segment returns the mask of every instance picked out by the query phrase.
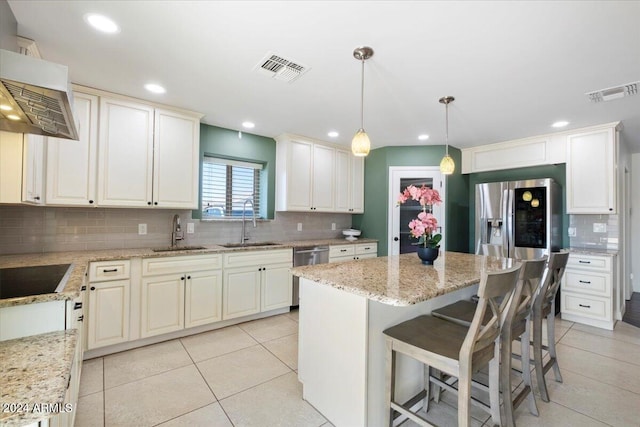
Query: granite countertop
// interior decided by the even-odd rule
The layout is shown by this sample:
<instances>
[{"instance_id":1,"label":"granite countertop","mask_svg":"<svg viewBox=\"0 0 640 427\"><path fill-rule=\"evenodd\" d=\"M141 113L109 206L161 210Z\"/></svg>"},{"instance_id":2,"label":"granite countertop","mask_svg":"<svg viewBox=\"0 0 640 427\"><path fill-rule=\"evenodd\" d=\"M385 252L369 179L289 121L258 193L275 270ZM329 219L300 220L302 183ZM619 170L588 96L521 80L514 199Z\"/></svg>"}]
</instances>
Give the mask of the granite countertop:
<instances>
[{"instance_id":1,"label":"granite countertop","mask_svg":"<svg viewBox=\"0 0 640 427\"><path fill-rule=\"evenodd\" d=\"M227 248L219 245L203 245L205 249L176 251L154 252L152 248L126 249L39 253L0 255L0 268L4 268L73 263L74 266L70 276L62 292L23 297L0 299L0 308L11 306L59 300L69 300L78 297L88 266L89 262L119 260L139 257L145 258L224 253L252 250L269 250L316 245L339 245L378 242L373 239L359 239L355 241L348 241L344 239L324 239L320 240L308 240L277 242L277 245Z\"/></svg>"},{"instance_id":2,"label":"granite countertop","mask_svg":"<svg viewBox=\"0 0 640 427\"><path fill-rule=\"evenodd\" d=\"M65 330L10 340L0 342L0 403L2 407L0 414L0 426L15 426L27 424L50 416L47 406L54 406L63 407L66 390L70 380L70 369L72 365L77 341L77 330ZM6 405L17 404L13 406Z\"/></svg>"},{"instance_id":3,"label":"granite countertop","mask_svg":"<svg viewBox=\"0 0 640 427\"><path fill-rule=\"evenodd\" d=\"M618 250L600 249L591 248L583 247L577 247L573 248L570 248L569 251L571 253L586 255L605 256L612 257L618 255Z\"/></svg>"},{"instance_id":4,"label":"granite countertop","mask_svg":"<svg viewBox=\"0 0 640 427\"><path fill-rule=\"evenodd\" d=\"M513 260L505 258L500 258L453 252L442 252L432 266L423 265L415 253L330 264L296 267L291 270L294 275L390 305L401 306L413 305L479 282L481 271L494 271L510 267Z\"/></svg>"}]
</instances>

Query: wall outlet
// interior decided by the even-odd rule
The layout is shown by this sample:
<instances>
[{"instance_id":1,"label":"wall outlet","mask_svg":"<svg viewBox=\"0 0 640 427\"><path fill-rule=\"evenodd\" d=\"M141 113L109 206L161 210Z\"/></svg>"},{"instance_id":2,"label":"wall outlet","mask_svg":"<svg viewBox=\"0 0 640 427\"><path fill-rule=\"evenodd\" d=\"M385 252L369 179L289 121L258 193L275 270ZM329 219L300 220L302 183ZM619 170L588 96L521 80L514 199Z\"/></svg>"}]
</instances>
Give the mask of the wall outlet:
<instances>
[{"instance_id":1,"label":"wall outlet","mask_svg":"<svg viewBox=\"0 0 640 427\"><path fill-rule=\"evenodd\" d=\"M335 232L336 228L336 223L332 223L331 226L331 230L334 230Z\"/></svg>"},{"instance_id":2,"label":"wall outlet","mask_svg":"<svg viewBox=\"0 0 640 427\"><path fill-rule=\"evenodd\" d=\"M141 235L146 235L147 233L147 224L138 224L138 234Z\"/></svg>"},{"instance_id":3,"label":"wall outlet","mask_svg":"<svg viewBox=\"0 0 640 427\"><path fill-rule=\"evenodd\" d=\"M569 227L568 230L568 236L571 237L576 237L576 228L574 227Z\"/></svg>"},{"instance_id":4,"label":"wall outlet","mask_svg":"<svg viewBox=\"0 0 640 427\"><path fill-rule=\"evenodd\" d=\"M593 223L593 232L596 233L606 233L607 231L606 223Z\"/></svg>"},{"instance_id":5,"label":"wall outlet","mask_svg":"<svg viewBox=\"0 0 640 427\"><path fill-rule=\"evenodd\" d=\"M194 232L194 223L187 223L187 234L193 234Z\"/></svg>"},{"instance_id":6,"label":"wall outlet","mask_svg":"<svg viewBox=\"0 0 640 427\"><path fill-rule=\"evenodd\" d=\"M297 231L302 231L302 223L297 223Z\"/></svg>"}]
</instances>

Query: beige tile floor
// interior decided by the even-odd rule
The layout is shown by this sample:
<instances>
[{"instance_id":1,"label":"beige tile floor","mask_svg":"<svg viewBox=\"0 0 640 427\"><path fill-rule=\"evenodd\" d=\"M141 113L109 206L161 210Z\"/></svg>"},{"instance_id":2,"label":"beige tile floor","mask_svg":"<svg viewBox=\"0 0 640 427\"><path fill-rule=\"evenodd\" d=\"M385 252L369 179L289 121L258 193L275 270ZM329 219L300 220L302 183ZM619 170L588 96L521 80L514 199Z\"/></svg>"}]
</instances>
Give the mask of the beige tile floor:
<instances>
[{"instance_id":1,"label":"beige tile floor","mask_svg":"<svg viewBox=\"0 0 640 427\"><path fill-rule=\"evenodd\" d=\"M84 362L76 423L77 427L122 426L160 426L165 427L188 426L278 426L297 427L332 426L314 408L302 399L302 390L297 378L297 311L290 313L128 351ZM540 417L531 416L524 404L516 412L518 426L639 426L640 421L640 329L619 321L614 331L606 331L558 319L555 326L559 360L564 380L562 384L554 381L552 371L546 375L551 401L546 404L537 398ZM431 406L428 416L436 425L456 426L455 396L444 393L441 404ZM474 407L472 414L475 426L490 425L488 415ZM412 422L405 422L403 426L413 426Z\"/></svg>"}]
</instances>

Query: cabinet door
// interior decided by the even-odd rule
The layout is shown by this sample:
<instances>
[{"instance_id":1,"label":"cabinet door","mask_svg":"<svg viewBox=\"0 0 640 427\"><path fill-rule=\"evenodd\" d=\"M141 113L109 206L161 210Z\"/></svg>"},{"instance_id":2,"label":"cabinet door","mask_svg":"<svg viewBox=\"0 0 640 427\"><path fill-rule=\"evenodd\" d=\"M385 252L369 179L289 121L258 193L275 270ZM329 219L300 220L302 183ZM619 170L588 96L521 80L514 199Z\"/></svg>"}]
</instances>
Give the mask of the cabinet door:
<instances>
[{"instance_id":1,"label":"cabinet door","mask_svg":"<svg viewBox=\"0 0 640 427\"><path fill-rule=\"evenodd\" d=\"M169 207L174 208L197 209L198 203L199 169L199 119L168 110L155 109L154 136L153 194L154 206L165 208Z\"/></svg>"},{"instance_id":2,"label":"cabinet door","mask_svg":"<svg viewBox=\"0 0 640 427\"><path fill-rule=\"evenodd\" d=\"M129 337L130 280L120 280L118 281L110 281L99 283L90 283L89 301L88 344L89 349L115 344L128 341Z\"/></svg>"},{"instance_id":3,"label":"cabinet door","mask_svg":"<svg viewBox=\"0 0 640 427\"><path fill-rule=\"evenodd\" d=\"M188 274L186 283L185 294L185 328L216 322L222 320L222 270L212 270Z\"/></svg>"},{"instance_id":4,"label":"cabinet door","mask_svg":"<svg viewBox=\"0 0 640 427\"><path fill-rule=\"evenodd\" d=\"M98 140L98 97L79 93L74 93L74 117L77 121L76 125L78 129L79 137L78 141L48 137L47 141L46 178L46 198L47 204L60 205L72 205L87 206L95 204L97 158Z\"/></svg>"},{"instance_id":5,"label":"cabinet door","mask_svg":"<svg viewBox=\"0 0 640 427\"><path fill-rule=\"evenodd\" d=\"M312 163L312 150L313 144L299 141L290 141L289 143L287 160L288 164L287 190L287 210L300 210L309 211L312 206L312 183L311 179Z\"/></svg>"},{"instance_id":6,"label":"cabinet door","mask_svg":"<svg viewBox=\"0 0 640 427\"><path fill-rule=\"evenodd\" d=\"M186 278L186 274L176 274L172 275L167 275L143 278L141 284L141 338L162 334L179 330L184 328L184 287Z\"/></svg>"},{"instance_id":7,"label":"cabinet door","mask_svg":"<svg viewBox=\"0 0 640 427\"><path fill-rule=\"evenodd\" d=\"M335 212L351 212L351 193L350 195L351 187L350 177L351 161L351 154L349 151L337 150L335 152L335 183L334 202Z\"/></svg>"},{"instance_id":8,"label":"cabinet door","mask_svg":"<svg viewBox=\"0 0 640 427\"><path fill-rule=\"evenodd\" d=\"M261 272L257 266L253 267L248 267L229 269L224 270L223 291L223 319L225 320L257 313L260 312Z\"/></svg>"},{"instance_id":9,"label":"cabinet door","mask_svg":"<svg viewBox=\"0 0 640 427\"><path fill-rule=\"evenodd\" d=\"M312 206L314 211L324 211L329 212L334 211L334 193L335 171L335 149L317 144L313 144L313 151L312 186Z\"/></svg>"},{"instance_id":10,"label":"cabinet door","mask_svg":"<svg viewBox=\"0 0 640 427\"><path fill-rule=\"evenodd\" d=\"M292 305L292 276L290 272L291 264L282 264L280 265L268 265L263 268L262 272L261 295L261 311L266 311L284 307L288 307Z\"/></svg>"},{"instance_id":11,"label":"cabinet door","mask_svg":"<svg viewBox=\"0 0 640 427\"><path fill-rule=\"evenodd\" d=\"M17 133L0 131L0 203L20 203L22 198L22 174L23 164L22 160L23 150L23 134Z\"/></svg>"},{"instance_id":12,"label":"cabinet door","mask_svg":"<svg viewBox=\"0 0 640 427\"><path fill-rule=\"evenodd\" d=\"M99 157L98 180L98 204L102 206L109 206L138 207L152 205L153 151L153 131L154 109L149 106L125 101L106 98L100 99Z\"/></svg>"},{"instance_id":13,"label":"cabinet door","mask_svg":"<svg viewBox=\"0 0 640 427\"><path fill-rule=\"evenodd\" d=\"M616 214L616 177L615 156L616 150L615 129L611 128L598 131L567 136L567 163L566 167L567 183L567 212L575 214Z\"/></svg>"},{"instance_id":14,"label":"cabinet door","mask_svg":"<svg viewBox=\"0 0 640 427\"><path fill-rule=\"evenodd\" d=\"M362 157L351 156L350 183L350 213L364 213L364 158Z\"/></svg>"},{"instance_id":15,"label":"cabinet door","mask_svg":"<svg viewBox=\"0 0 640 427\"><path fill-rule=\"evenodd\" d=\"M45 137L40 135L25 134L23 146L23 169L22 192L22 201L31 204L43 204L45 199L44 194L44 155Z\"/></svg>"}]
</instances>

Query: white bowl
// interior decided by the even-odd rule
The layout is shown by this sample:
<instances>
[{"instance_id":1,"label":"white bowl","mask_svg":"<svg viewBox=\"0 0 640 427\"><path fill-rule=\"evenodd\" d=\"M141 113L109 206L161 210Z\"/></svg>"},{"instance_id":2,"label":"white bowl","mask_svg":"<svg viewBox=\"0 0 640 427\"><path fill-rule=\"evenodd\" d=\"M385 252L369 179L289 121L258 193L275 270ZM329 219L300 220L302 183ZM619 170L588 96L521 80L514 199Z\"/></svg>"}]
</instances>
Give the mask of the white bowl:
<instances>
[{"instance_id":1,"label":"white bowl","mask_svg":"<svg viewBox=\"0 0 640 427\"><path fill-rule=\"evenodd\" d=\"M350 241L354 241L358 239L357 238L356 236L360 236L361 232L360 230L351 229L347 229L342 231L342 234L346 236L346 240Z\"/></svg>"}]
</instances>

